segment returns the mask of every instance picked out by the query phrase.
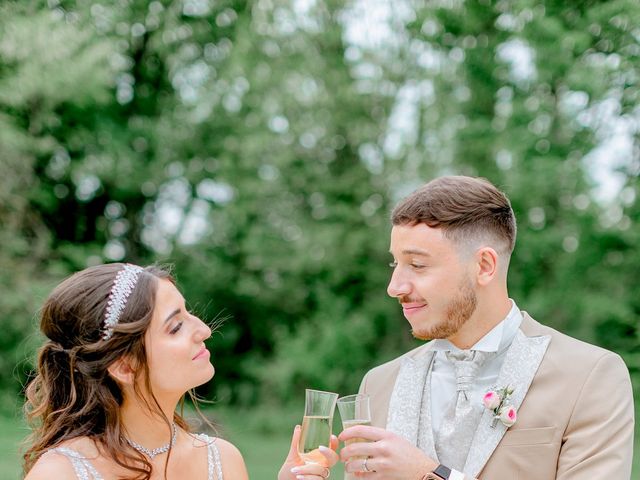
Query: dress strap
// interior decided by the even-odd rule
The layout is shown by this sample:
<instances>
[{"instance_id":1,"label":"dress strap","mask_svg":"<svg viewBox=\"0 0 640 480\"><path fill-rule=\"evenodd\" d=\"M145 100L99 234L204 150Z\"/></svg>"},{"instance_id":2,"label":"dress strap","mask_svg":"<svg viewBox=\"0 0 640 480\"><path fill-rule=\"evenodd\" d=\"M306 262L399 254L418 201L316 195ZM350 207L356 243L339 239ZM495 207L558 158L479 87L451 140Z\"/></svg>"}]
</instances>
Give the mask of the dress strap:
<instances>
[{"instance_id":1,"label":"dress strap","mask_svg":"<svg viewBox=\"0 0 640 480\"><path fill-rule=\"evenodd\" d=\"M78 452L66 447L58 447L50 450L46 453L53 452L58 453L68 458L73 467L78 480L104 480L102 476L97 471L88 459Z\"/></svg>"},{"instance_id":2,"label":"dress strap","mask_svg":"<svg viewBox=\"0 0 640 480\"><path fill-rule=\"evenodd\" d=\"M219 450L215 444L216 438L203 434L198 434L197 437L207 444L208 475L208 480L223 480L223 475Z\"/></svg>"}]
</instances>

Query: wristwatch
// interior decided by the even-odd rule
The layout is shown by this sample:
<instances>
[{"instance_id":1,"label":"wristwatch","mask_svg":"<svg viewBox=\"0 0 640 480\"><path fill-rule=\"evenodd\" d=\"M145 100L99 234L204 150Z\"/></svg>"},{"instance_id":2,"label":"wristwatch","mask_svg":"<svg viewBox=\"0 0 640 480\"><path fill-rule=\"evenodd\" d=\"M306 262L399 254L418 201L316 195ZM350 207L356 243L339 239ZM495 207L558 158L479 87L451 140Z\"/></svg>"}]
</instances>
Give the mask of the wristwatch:
<instances>
[{"instance_id":1,"label":"wristwatch","mask_svg":"<svg viewBox=\"0 0 640 480\"><path fill-rule=\"evenodd\" d=\"M451 469L441 464L440 464L431 472L426 475L422 480L449 480L451 473Z\"/></svg>"}]
</instances>

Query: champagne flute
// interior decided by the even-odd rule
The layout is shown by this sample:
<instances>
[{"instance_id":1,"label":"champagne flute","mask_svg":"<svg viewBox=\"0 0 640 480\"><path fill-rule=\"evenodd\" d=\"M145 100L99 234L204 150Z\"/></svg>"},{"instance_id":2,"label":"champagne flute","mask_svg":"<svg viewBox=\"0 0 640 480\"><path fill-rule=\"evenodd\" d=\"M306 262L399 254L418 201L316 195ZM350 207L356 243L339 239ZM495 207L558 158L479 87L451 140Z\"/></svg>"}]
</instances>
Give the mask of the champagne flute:
<instances>
[{"instance_id":1,"label":"champagne flute","mask_svg":"<svg viewBox=\"0 0 640 480\"><path fill-rule=\"evenodd\" d=\"M328 467L326 457L320 452L319 447L323 445L329 448L331 439L331 432L334 412L338 395L336 393L307 389L305 390L305 411L303 419L301 435L298 447L298 452L306 464L318 464Z\"/></svg>"},{"instance_id":2,"label":"champagne flute","mask_svg":"<svg viewBox=\"0 0 640 480\"><path fill-rule=\"evenodd\" d=\"M370 397L366 394L356 394L338 398L337 403L342 423L344 429L358 425L363 425L367 426L371 425L370 408ZM364 438L355 438L345 442L345 446L353 443L362 442L369 442ZM344 480L349 480L354 479L354 477L345 472ZM360 459L366 457L355 456L351 459Z\"/></svg>"}]
</instances>

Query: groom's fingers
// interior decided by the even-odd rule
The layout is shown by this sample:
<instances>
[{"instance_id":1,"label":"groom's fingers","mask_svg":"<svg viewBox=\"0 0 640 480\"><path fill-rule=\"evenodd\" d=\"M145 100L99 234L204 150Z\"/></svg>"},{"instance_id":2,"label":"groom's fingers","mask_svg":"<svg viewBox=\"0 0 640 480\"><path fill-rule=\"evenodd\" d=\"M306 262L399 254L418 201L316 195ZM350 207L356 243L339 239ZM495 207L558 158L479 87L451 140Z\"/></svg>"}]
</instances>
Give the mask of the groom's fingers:
<instances>
[{"instance_id":1,"label":"groom's fingers","mask_svg":"<svg viewBox=\"0 0 640 480\"><path fill-rule=\"evenodd\" d=\"M375 443L364 442L360 442L351 444L341 449L340 454L342 461L349 461L353 457L380 457L381 453L379 445Z\"/></svg>"},{"instance_id":2,"label":"groom's fingers","mask_svg":"<svg viewBox=\"0 0 640 480\"><path fill-rule=\"evenodd\" d=\"M359 426L350 427L342 431L338 438L341 441L345 441L358 438L362 438L374 442L386 438L389 434L388 430L376 427L357 425Z\"/></svg>"}]
</instances>

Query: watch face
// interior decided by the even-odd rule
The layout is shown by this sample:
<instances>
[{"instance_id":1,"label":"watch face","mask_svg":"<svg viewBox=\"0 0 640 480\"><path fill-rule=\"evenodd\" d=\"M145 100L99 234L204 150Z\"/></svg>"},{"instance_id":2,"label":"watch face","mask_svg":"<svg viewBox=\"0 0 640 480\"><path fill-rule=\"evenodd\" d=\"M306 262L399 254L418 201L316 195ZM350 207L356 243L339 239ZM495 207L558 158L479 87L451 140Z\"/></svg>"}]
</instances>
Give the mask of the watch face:
<instances>
[{"instance_id":1,"label":"watch face","mask_svg":"<svg viewBox=\"0 0 640 480\"><path fill-rule=\"evenodd\" d=\"M434 471L433 473L436 475L436 479L441 479L448 480L450 476L451 472L451 469L443 465L439 465Z\"/></svg>"},{"instance_id":2,"label":"watch face","mask_svg":"<svg viewBox=\"0 0 640 480\"><path fill-rule=\"evenodd\" d=\"M447 467L443 465L439 465L433 472L430 472L423 476L421 480L448 480L451 473L451 470Z\"/></svg>"}]
</instances>

